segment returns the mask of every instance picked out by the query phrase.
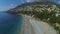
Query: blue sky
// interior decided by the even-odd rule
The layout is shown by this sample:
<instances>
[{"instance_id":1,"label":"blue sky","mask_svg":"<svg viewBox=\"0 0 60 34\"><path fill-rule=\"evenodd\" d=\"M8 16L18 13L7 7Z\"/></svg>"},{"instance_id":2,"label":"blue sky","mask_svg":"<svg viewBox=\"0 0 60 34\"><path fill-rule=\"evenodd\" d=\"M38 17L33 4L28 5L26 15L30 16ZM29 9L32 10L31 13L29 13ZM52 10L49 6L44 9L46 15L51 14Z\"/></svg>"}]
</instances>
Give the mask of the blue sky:
<instances>
[{"instance_id":1,"label":"blue sky","mask_svg":"<svg viewBox=\"0 0 60 34\"><path fill-rule=\"evenodd\" d=\"M31 0L0 0L0 11L5 11L15 7L20 4L24 2L29 2ZM60 3L60 0L54 0L54 2L56 2Z\"/></svg>"},{"instance_id":2,"label":"blue sky","mask_svg":"<svg viewBox=\"0 0 60 34\"><path fill-rule=\"evenodd\" d=\"M13 8L20 4L22 1L23 0L0 0L0 11L5 11L9 9Z\"/></svg>"}]
</instances>

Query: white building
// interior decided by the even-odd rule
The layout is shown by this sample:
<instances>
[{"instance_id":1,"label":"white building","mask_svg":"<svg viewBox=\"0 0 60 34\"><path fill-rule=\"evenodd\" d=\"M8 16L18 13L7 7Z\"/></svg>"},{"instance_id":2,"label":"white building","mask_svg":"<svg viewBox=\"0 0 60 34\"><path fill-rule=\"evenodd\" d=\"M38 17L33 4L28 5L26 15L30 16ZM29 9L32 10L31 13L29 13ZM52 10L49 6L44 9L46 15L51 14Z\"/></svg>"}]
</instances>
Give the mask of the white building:
<instances>
[{"instance_id":1,"label":"white building","mask_svg":"<svg viewBox=\"0 0 60 34\"><path fill-rule=\"evenodd\" d=\"M57 10L56 17L60 15L60 9L58 12Z\"/></svg>"}]
</instances>

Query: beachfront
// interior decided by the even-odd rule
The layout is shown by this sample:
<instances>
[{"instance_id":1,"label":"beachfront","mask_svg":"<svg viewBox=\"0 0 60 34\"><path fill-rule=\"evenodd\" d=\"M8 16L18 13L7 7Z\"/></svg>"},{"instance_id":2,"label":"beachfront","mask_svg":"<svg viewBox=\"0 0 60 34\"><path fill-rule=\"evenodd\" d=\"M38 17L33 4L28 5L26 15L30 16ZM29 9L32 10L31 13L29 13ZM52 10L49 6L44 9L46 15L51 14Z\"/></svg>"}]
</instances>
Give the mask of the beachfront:
<instances>
[{"instance_id":1,"label":"beachfront","mask_svg":"<svg viewBox=\"0 0 60 34\"><path fill-rule=\"evenodd\" d=\"M26 15L22 15L23 17L23 22L20 34L57 34L57 32L58 31L54 30L54 28L50 26L50 25L45 22L36 20L35 19L31 17Z\"/></svg>"}]
</instances>

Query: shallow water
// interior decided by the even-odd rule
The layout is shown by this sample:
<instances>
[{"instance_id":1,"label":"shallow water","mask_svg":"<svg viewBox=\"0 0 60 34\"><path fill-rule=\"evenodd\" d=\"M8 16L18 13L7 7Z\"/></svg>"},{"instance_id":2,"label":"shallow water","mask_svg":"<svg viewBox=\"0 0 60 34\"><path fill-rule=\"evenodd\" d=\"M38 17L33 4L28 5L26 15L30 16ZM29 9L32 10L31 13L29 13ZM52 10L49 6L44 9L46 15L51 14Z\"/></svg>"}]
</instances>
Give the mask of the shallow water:
<instances>
[{"instance_id":1,"label":"shallow water","mask_svg":"<svg viewBox=\"0 0 60 34\"><path fill-rule=\"evenodd\" d=\"M20 16L13 14L6 13L4 12L0 12L0 34L19 34L20 32L20 30L22 22L22 16Z\"/></svg>"}]
</instances>

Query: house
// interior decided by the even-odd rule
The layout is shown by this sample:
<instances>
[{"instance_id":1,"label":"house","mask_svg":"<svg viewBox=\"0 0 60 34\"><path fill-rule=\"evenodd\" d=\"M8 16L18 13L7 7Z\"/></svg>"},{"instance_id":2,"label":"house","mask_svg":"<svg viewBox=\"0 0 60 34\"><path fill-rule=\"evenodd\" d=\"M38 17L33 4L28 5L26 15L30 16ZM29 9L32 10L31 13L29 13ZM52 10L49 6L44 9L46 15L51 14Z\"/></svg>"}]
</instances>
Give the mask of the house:
<instances>
[{"instance_id":1,"label":"house","mask_svg":"<svg viewBox=\"0 0 60 34\"><path fill-rule=\"evenodd\" d=\"M56 17L60 15L60 10L59 8L56 14Z\"/></svg>"}]
</instances>

